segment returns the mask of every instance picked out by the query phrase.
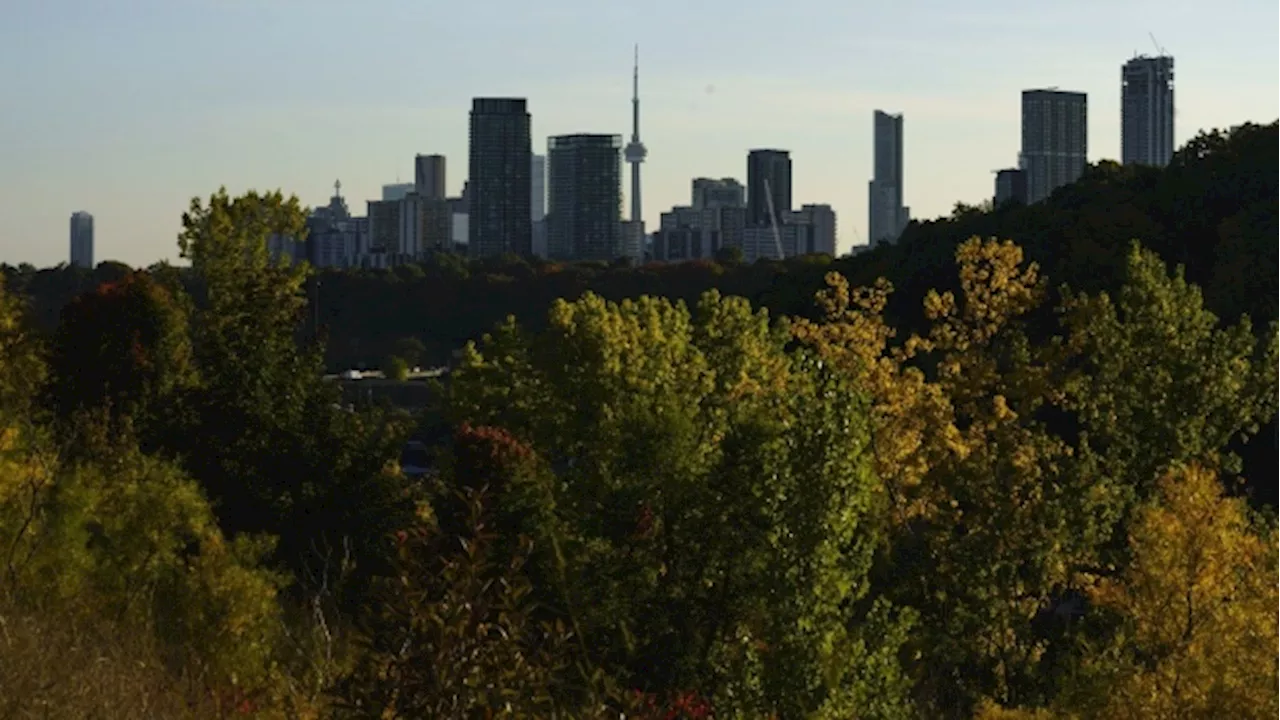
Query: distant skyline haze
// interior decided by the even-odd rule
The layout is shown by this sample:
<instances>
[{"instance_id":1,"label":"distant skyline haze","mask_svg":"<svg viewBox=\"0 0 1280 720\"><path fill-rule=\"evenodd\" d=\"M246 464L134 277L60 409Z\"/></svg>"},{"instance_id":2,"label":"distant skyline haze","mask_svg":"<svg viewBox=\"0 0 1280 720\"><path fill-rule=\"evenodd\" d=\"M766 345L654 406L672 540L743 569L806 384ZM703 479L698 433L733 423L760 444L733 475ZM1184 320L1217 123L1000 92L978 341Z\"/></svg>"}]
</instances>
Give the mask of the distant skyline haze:
<instances>
[{"instance_id":1,"label":"distant skyline haze","mask_svg":"<svg viewBox=\"0 0 1280 720\"><path fill-rule=\"evenodd\" d=\"M139 265L176 257L180 217L193 196L206 197L224 184L231 193L278 188L312 206L326 204L337 178L353 210L381 197L382 186L413 176L416 154L447 157L449 196L459 193L468 165L468 117L474 97L527 97L533 150L541 151L548 136L590 131L630 136L633 46L641 44L641 121L645 146L643 216L651 231L664 211L689 202L690 179L732 177L744 183L748 149L777 147L791 152L794 204L829 203L839 215L839 251L866 242L867 184L873 173L872 111L880 107L906 117L903 175L913 219L947 215L956 202L979 203L991 197L994 169L1017 166L1022 90L1055 86L1088 94L1088 160L1120 159L1120 67L1136 54L1156 54L1149 32L1177 62L1175 147L1202 130L1276 120L1280 103L1280 6L1271 0L1228 0L1209 7L1188 0L1049 3L913 0L870 7L833 0L799 0L789 3L654 0L646 4L552 0L534 5L505 0L483 3L389 0L374 5L326 0L130 0L8 0L0 28L0 261L45 266L67 261L67 218L79 209L95 216L94 256Z\"/></svg>"}]
</instances>

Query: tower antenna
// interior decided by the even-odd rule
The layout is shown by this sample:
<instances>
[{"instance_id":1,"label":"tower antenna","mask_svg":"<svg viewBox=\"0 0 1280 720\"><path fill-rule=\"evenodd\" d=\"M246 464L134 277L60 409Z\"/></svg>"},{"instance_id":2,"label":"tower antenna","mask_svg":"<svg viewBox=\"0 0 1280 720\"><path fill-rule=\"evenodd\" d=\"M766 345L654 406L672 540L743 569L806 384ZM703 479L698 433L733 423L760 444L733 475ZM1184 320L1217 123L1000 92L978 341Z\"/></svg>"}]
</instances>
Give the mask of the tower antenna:
<instances>
[{"instance_id":1,"label":"tower antenna","mask_svg":"<svg viewBox=\"0 0 1280 720\"><path fill-rule=\"evenodd\" d=\"M633 117L633 128L630 141L624 151L625 160L630 165L631 176L630 220L633 225L632 231L640 235L640 254L643 258L643 243L641 177L641 166L647 155L647 151L640 138L640 103L638 89L638 43L634 48L632 113Z\"/></svg>"}]
</instances>

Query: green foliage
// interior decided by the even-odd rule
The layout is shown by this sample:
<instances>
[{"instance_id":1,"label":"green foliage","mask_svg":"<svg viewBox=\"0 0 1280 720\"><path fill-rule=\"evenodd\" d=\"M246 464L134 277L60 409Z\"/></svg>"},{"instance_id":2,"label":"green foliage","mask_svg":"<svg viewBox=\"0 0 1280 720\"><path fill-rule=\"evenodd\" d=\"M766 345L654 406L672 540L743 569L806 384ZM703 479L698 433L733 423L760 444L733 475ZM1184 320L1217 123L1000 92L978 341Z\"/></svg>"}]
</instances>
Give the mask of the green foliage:
<instances>
[{"instance_id":1,"label":"green foliage","mask_svg":"<svg viewBox=\"0 0 1280 720\"><path fill-rule=\"evenodd\" d=\"M405 522L410 508L400 476L389 468L403 442L405 422L381 413L352 414L341 408L337 388L321 379L320 349L300 346L298 339L307 267L272 264L265 246L271 234L300 237L306 217L295 198L252 193L233 199L221 190L206 205L195 199L185 217L179 246L191 261L197 308L193 322L196 356L204 382L196 403L201 423L186 443L172 448L220 506L222 526L231 533L267 533L278 537L277 558L291 568L306 591L356 592L372 576L386 569L385 537ZM343 573L352 585L339 590L329 585Z\"/></svg>"},{"instance_id":2,"label":"green foliage","mask_svg":"<svg viewBox=\"0 0 1280 720\"><path fill-rule=\"evenodd\" d=\"M465 357L452 385L455 420L507 428L537 453L541 470L513 480L499 499L538 543L534 571L548 589L538 600L567 611L601 665L624 680L661 692L698 687L726 717L779 713L783 717L838 713L880 678L861 677L857 669L890 637L861 635L859 617L849 607L866 593L865 576L876 540L872 517L882 500L864 454L866 431L862 398L813 358L786 354L786 326L773 326L743 300L709 293L692 316L683 306L649 298L614 305L594 296L553 306L548 330L534 336L509 323Z\"/></svg>"},{"instance_id":3,"label":"green foliage","mask_svg":"<svg viewBox=\"0 0 1280 720\"><path fill-rule=\"evenodd\" d=\"M126 415L146 445L155 446L161 436L180 431L189 424L180 410L187 400L186 393L198 383L185 311L168 290L144 272L126 275L118 284L100 286L96 291L80 296L65 308L50 352L49 406L65 425L82 413L107 412L113 426Z\"/></svg>"},{"instance_id":4,"label":"green foliage","mask_svg":"<svg viewBox=\"0 0 1280 720\"><path fill-rule=\"evenodd\" d=\"M394 355L387 358L383 366L383 370L384 376L388 379L402 382L407 380L409 375L410 369L408 364L405 359Z\"/></svg>"}]
</instances>

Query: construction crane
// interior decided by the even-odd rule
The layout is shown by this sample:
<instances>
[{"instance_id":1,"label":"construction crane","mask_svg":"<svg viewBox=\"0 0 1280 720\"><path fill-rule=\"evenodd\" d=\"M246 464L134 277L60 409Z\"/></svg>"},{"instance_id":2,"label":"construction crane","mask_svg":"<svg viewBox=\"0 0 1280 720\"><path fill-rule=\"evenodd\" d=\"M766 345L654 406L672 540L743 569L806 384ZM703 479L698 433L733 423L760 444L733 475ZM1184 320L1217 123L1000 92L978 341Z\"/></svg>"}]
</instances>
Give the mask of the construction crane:
<instances>
[{"instance_id":1,"label":"construction crane","mask_svg":"<svg viewBox=\"0 0 1280 720\"><path fill-rule=\"evenodd\" d=\"M764 178L764 187L770 218L771 227L778 259L780 260L785 259L782 246L775 208L768 178Z\"/></svg>"},{"instance_id":2,"label":"construction crane","mask_svg":"<svg viewBox=\"0 0 1280 720\"><path fill-rule=\"evenodd\" d=\"M1159 44L1156 38L1153 33L1149 31L1149 36L1158 52L1158 56L1167 56L1165 49Z\"/></svg>"}]
</instances>

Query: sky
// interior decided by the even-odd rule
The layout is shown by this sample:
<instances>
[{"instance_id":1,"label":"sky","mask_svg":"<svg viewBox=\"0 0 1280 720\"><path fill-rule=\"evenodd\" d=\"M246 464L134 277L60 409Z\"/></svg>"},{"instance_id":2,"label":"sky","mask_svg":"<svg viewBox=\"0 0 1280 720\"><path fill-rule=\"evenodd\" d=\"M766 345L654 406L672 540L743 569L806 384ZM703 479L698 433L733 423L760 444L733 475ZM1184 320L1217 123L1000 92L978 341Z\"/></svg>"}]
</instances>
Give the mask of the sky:
<instances>
[{"instance_id":1,"label":"sky","mask_svg":"<svg viewBox=\"0 0 1280 720\"><path fill-rule=\"evenodd\" d=\"M629 133L632 47L640 44L645 223L651 228L672 205L688 204L692 177L745 177L747 150L760 146L791 150L794 204L829 203L837 211L839 250L865 242L874 109L905 113L904 198L917 219L947 215L957 201L977 204L993 194L993 170L1017 165L1021 90L1052 86L1089 93L1089 160L1119 157L1120 66L1137 53L1155 54L1151 33L1175 59L1178 145L1204 129L1275 120L1280 113L1280 10L1275 0L1066 0L898 0L894 2L713 0L486 0L482 2L415 0L0 0L0 262L51 265L68 260L70 213L84 209L95 216L95 257L139 265L176 257L181 214L192 201L225 186L231 193L278 188L310 205L325 204L338 178L351 209L359 215L384 184L412 180L414 154L447 155L449 192L456 195L466 176L469 100L476 96L528 97L535 152L545 152L547 136L577 132Z\"/></svg>"}]
</instances>

